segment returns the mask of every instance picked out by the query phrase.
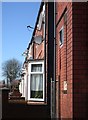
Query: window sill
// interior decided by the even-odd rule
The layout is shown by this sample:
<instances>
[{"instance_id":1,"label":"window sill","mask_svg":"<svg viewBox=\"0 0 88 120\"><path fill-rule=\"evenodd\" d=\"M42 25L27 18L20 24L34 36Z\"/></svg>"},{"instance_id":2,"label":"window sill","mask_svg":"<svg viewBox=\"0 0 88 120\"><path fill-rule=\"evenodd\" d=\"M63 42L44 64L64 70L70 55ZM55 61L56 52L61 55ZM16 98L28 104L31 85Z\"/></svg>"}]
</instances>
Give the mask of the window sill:
<instances>
[{"instance_id":1,"label":"window sill","mask_svg":"<svg viewBox=\"0 0 88 120\"><path fill-rule=\"evenodd\" d=\"M27 104L30 105L47 105L47 103L45 102L38 102L34 101L36 102L30 101L28 101Z\"/></svg>"},{"instance_id":2,"label":"window sill","mask_svg":"<svg viewBox=\"0 0 88 120\"><path fill-rule=\"evenodd\" d=\"M61 44L60 47L61 49L63 46L63 44Z\"/></svg>"}]
</instances>

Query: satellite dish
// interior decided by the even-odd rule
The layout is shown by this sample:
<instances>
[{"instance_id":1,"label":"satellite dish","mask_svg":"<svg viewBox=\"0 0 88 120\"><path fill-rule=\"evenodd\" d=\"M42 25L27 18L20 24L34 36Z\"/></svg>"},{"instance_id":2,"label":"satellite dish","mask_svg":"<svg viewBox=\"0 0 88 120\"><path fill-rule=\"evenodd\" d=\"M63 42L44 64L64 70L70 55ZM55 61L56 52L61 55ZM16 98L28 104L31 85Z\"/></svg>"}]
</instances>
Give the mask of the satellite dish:
<instances>
[{"instance_id":1,"label":"satellite dish","mask_svg":"<svg viewBox=\"0 0 88 120\"><path fill-rule=\"evenodd\" d=\"M38 35L40 36L35 36L33 41L38 44L41 44L43 39L42 40L42 35Z\"/></svg>"}]
</instances>

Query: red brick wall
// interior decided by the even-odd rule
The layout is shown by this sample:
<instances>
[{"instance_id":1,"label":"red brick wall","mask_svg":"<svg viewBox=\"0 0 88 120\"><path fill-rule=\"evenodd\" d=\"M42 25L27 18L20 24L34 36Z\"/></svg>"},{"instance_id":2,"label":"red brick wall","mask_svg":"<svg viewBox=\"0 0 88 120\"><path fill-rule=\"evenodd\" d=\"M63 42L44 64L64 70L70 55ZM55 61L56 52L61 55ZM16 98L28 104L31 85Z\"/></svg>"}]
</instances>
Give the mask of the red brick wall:
<instances>
[{"instance_id":1,"label":"red brick wall","mask_svg":"<svg viewBox=\"0 0 88 120\"><path fill-rule=\"evenodd\" d=\"M88 87L88 29L87 31L88 27L88 3L84 2L86 3L73 3L73 48L74 52L73 54L74 70L73 75L74 73L73 82L74 80L73 89L74 87L73 94L74 92L73 97L74 97L73 100L73 104L74 118L82 118L87 119L88 117Z\"/></svg>"},{"instance_id":2,"label":"red brick wall","mask_svg":"<svg viewBox=\"0 0 88 120\"><path fill-rule=\"evenodd\" d=\"M44 57L44 42L43 42L39 45L35 43L34 46L34 59L43 59Z\"/></svg>"},{"instance_id":3,"label":"red brick wall","mask_svg":"<svg viewBox=\"0 0 88 120\"><path fill-rule=\"evenodd\" d=\"M42 43L38 45L39 44L34 43L34 59L43 59L44 57L44 41ZM44 25L43 23L40 31L36 30L38 29L36 27L35 36L42 35L43 39L44 39Z\"/></svg>"},{"instance_id":4,"label":"red brick wall","mask_svg":"<svg viewBox=\"0 0 88 120\"><path fill-rule=\"evenodd\" d=\"M72 71L73 73L72 68L72 63L73 65L72 60L72 3L57 3L56 6L56 25L60 19L60 21L58 25L57 24L56 33L56 82L57 80L56 85L56 103L57 109L56 111L57 117L64 118L72 118ZM60 30L63 25L64 27L64 43L62 47L60 49L59 40L60 36L59 35ZM67 7L67 28L66 25L64 23L64 17L63 15L61 21L60 18L62 14L66 7ZM67 94L64 94L63 91L64 83L65 79L67 82ZM60 80L59 78L60 75Z\"/></svg>"}]
</instances>

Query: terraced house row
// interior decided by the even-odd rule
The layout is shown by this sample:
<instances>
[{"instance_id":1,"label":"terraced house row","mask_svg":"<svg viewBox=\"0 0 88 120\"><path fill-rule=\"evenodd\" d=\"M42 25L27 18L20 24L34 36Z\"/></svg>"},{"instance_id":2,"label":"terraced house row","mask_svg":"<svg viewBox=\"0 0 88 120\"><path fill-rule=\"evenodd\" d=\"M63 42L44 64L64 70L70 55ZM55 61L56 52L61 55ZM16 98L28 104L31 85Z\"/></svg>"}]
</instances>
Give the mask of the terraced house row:
<instances>
[{"instance_id":1,"label":"terraced house row","mask_svg":"<svg viewBox=\"0 0 88 120\"><path fill-rule=\"evenodd\" d=\"M40 8L38 14L35 26L30 43L29 44L26 51L26 56L25 60L23 64L23 78L20 84L20 91L25 99L28 103L29 104L45 105L47 107L48 113L51 118L71 118L69 119L76 118L88 118L87 112L88 114L88 2L57 2L53 1L55 2L41 2Z\"/></svg>"}]
</instances>

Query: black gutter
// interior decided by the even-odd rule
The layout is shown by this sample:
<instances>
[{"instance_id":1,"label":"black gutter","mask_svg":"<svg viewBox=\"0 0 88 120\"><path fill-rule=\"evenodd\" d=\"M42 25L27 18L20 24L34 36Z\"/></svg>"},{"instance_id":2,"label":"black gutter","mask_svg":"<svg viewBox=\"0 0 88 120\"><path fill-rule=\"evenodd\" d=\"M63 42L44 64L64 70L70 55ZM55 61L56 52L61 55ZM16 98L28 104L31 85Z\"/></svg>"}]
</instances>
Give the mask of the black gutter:
<instances>
[{"instance_id":1,"label":"black gutter","mask_svg":"<svg viewBox=\"0 0 88 120\"><path fill-rule=\"evenodd\" d=\"M45 85L45 102L47 102L46 97L46 18L47 12L46 8L47 10L46 5L47 3L45 1L45 23L43 24L45 24L44 28L45 26L44 30L45 28L45 33L44 38L45 36L44 45L44 73Z\"/></svg>"},{"instance_id":2,"label":"black gutter","mask_svg":"<svg viewBox=\"0 0 88 120\"><path fill-rule=\"evenodd\" d=\"M55 6L56 2L54 0L54 99L53 97L54 101L54 118L56 118L56 13L55 15L56 11L56 4Z\"/></svg>"},{"instance_id":3,"label":"black gutter","mask_svg":"<svg viewBox=\"0 0 88 120\"><path fill-rule=\"evenodd\" d=\"M48 39L47 50L47 97L48 111L51 119L53 116L53 112L52 109L53 111L52 106L53 108L52 104L53 100L52 98L53 96L52 95L54 94L50 93L54 91L51 91L51 86L54 81L54 2L48 2L48 10L47 8L48 14L48 27L47 25L48 29L47 38Z\"/></svg>"}]
</instances>

